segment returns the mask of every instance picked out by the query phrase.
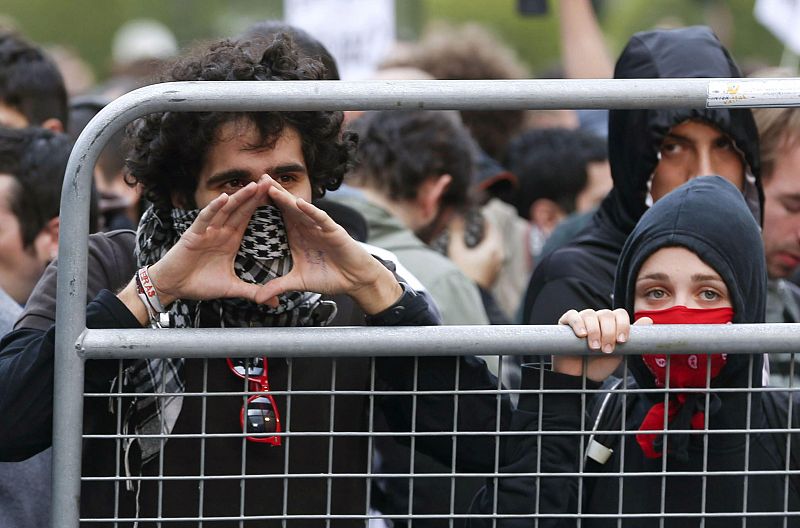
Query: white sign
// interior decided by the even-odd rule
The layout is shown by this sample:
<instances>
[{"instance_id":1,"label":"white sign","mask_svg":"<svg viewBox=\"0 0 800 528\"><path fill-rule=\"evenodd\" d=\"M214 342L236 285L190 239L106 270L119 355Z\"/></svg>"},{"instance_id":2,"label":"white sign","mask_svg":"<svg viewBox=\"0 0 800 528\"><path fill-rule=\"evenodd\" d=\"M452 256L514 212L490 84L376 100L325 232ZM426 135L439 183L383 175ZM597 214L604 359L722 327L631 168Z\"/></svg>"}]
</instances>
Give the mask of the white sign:
<instances>
[{"instance_id":1,"label":"white sign","mask_svg":"<svg viewBox=\"0 0 800 528\"><path fill-rule=\"evenodd\" d=\"M321 42L334 56L342 79L350 80L367 78L375 72L379 63L385 58L395 42L395 0L284 0L284 18L288 24L304 29Z\"/></svg>"},{"instance_id":2,"label":"white sign","mask_svg":"<svg viewBox=\"0 0 800 528\"><path fill-rule=\"evenodd\" d=\"M768 29L788 48L796 54L800 54L800 0L756 0L754 14L757 20Z\"/></svg>"}]
</instances>

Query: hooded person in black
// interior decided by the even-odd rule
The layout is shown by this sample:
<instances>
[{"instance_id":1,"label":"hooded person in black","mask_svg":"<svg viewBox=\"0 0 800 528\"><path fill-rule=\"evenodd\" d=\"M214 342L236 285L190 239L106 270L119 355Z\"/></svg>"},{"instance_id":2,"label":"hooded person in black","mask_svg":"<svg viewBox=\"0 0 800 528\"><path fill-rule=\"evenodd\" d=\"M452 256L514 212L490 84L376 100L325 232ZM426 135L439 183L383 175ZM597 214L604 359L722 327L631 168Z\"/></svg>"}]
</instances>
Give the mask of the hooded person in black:
<instances>
[{"instance_id":1,"label":"hooded person in black","mask_svg":"<svg viewBox=\"0 0 800 528\"><path fill-rule=\"evenodd\" d=\"M763 196L759 175L758 132L749 109L700 109L639 110L614 110L610 112L608 146L614 186L588 225L575 240L542 260L532 275L523 304L523 322L527 324L554 324L567 309L602 309L612 307L612 290L617 260L626 238L648 207L648 196L661 160L663 144L673 128L687 121L711 125L728 137L744 168L744 181L741 189L754 216L760 224ZM660 30L638 33L632 37L616 64L614 78L664 78L741 77L740 71L724 47L707 27L698 26L673 30ZM711 173L686 174L686 179ZM728 176L712 166L713 173Z\"/></svg>"},{"instance_id":2,"label":"hooded person in black","mask_svg":"<svg viewBox=\"0 0 800 528\"><path fill-rule=\"evenodd\" d=\"M580 460L582 435L541 435L537 432L590 430L595 422L591 412L606 393L590 393L582 406L583 377L524 366L522 388L545 392L522 394L510 428L528 435L509 436L502 448L500 473L528 474L498 479L496 491L492 478L473 504L480 513L553 515L539 520L540 526L575 526L577 520L569 514L585 513L581 526L659 526L662 518L666 526L701 526L702 513L709 513L704 526L724 526L747 517L750 526L784 526L784 513L800 509L800 497L793 478L779 472L786 470L786 434L758 432L776 427L768 417L779 407L788 408L786 398L777 398L774 393L747 390L760 388L763 354L729 354L712 356L710 392L670 393L670 404L678 412L669 418L668 430L698 429L690 420L703 411L712 434L654 432L655 442L646 443L643 424L652 411L666 401L665 391L631 392L624 399L619 393L609 398L596 430L637 431L641 434L611 435L603 444L614 449L605 463ZM641 286L648 259L664 248L684 248L695 255L724 281L732 324L763 323L766 297L766 273L760 231L739 191L721 177L702 177L685 184L666 196L645 213L623 247L615 280L615 306L632 315L637 300L648 295ZM628 356L628 367L634 378L627 381L627 388L658 389L657 374L647 364L648 356ZM532 526L537 521L533 518L501 519L501 526ZM681 356L673 356L668 386L675 388ZM586 471L581 479L571 476L536 477L536 473L574 473ZM600 383L585 379L586 389L597 389ZM474 519L469 524L481 527L492 520ZM722 473L771 471L775 474L726 474ZM724 365L716 372L712 363L721 358ZM748 517L747 512L762 512L762 517ZM659 424L651 430L663 430L663 412ZM798 518L789 517L789 526L795 526ZM714 389L742 388L741 392ZM706 478L696 474L708 470ZM703 414L700 429L706 428ZM497 508L492 507L497 492Z\"/></svg>"}]
</instances>

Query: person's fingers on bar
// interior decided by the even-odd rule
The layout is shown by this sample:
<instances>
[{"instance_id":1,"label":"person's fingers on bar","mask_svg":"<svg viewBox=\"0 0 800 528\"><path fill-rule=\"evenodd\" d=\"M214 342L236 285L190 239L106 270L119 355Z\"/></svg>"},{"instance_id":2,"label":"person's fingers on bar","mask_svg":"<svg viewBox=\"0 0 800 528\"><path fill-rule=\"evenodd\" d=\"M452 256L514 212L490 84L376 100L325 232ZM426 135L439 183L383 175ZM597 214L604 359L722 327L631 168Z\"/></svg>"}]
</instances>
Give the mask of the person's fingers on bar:
<instances>
[{"instance_id":1,"label":"person's fingers on bar","mask_svg":"<svg viewBox=\"0 0 800 528\"><path fill-rule=\"evenodd\" d=\"M617 325L616 314L610 310L605 309L597 312L597 316L599 321L601 337L601 348L602 352L607 353L613 352L618 334Z\"/></svg>"},{"instance_id":2,"label":"person's fingers on bar","mask_svg":"<svg viewBox=\"0 0 800 528\"><path fill-rule=\"evenodd\" d=\"M558 324L570 326L575 335L580 338L586 337L587 333L584 322L577 310L571 309L562 315L558 321Z\"/></svg>"},{"instance_id":3,"label":"person's fingers on bar","mask_svg":"<svg viewBox=\"0 0 800 528\"><path fill-rule=\"evenodd\" d=\"M582 319L586 329L587 335L587 340L589 348L593 350L601 350L601 332L600 323L598 319L597 313L595 310L587 309L578 313Z\"/></svg>"},{"instance_id":4,"label":"person's fingers on bar","mask_svg":"<svg viewBox=\"0 0 800 528\"><path fill-rule=\"evenodd\" d=\"M630 333L630 317L626 310L622 309L617 309L613 311L616 319L616 332L617 334L616 339L618 343L624 343L628 341Z\"/></svg>"}]
</instances>

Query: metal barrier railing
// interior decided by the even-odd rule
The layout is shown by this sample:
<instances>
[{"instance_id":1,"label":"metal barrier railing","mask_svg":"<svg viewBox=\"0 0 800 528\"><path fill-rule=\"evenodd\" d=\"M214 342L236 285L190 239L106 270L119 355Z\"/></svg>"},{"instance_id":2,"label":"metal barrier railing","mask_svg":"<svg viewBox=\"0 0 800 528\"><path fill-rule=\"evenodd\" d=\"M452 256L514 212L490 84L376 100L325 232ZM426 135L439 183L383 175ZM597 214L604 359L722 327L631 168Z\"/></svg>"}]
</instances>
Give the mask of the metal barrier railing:
<instances>
[{"instance_id":1,"label":"metal barrier railing","mask_svg":"<svg viewBox=\"0 0 800 528\"><path fill-rule=\"evenodd\" d=\"M534 347L550 353L586 353L582 343L569 337L566 329L550 327L460 327L412 329L255 329L217 330L201 329L173 332L88 330L85 325L87 280L87 235L89 227L89 198L94 165L105 143L128 122L149 113L163 111L199 111L441 109L468 110L550 108L672 108L730 106L791 106L800 104L800 79L650 79L638 80L439 81L289 82L184 82L155 85L136 90L112 102L89 123L77 141L67 168L62 195L58 277L56 344L54 400L54 473L53 496L54 526L77 527L79 520L82 450L84 358L185 357L251 357L263 352L265 335L273 345L270 357L418 355L422 344L433 355L490 354L529 354ZM794 352L792 344L800 342L800 325L749 325L726 328L696 327L677 330L664 327L634 329L634 333L648 336L622 347L631 354L670 349L692 352ZM191 343L204 342L202 350Z\"/></svg>"}]
</instances>

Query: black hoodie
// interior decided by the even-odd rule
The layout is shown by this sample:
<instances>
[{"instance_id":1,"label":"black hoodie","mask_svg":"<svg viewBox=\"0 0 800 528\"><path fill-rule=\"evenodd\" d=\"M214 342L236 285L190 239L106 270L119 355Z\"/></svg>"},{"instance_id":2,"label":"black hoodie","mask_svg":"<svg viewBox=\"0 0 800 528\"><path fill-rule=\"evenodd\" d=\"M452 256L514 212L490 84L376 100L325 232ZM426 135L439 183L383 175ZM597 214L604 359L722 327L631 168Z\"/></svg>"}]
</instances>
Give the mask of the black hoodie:
<instances>
[{"instance_id":1,"label":"black hoodie","mask_svg":"<svg viewBox=\"0 0 800 528\"><path fill-rule=\"evenodd\" d=\"M649 181L658 162L658 153L664 137L672 127L690 119L703 121L712 124L731 137L744 159L750 177L744 191L751 210L760 223L763 197L759 175L758 134L751 112L746 109L700 109L639 110L614 110L610 111L608 146L614 186L587 227L574 241L549 255L537 267L530 281L523 305L523 322L529 324L555 324L560 316L569 309L608 308L612 306L612 290L617 259L626 238L647 208L646 198ZM615 70L615 78L665 78L740 77L741 73L726 50L707 27L697 26L683 29L643 32L633 36L619 58Z\"/></svg>"},{"instance_id":2,"label":"black hoodie","mask_svg":"<svg viewBox=\"0 0 800 528\"><path fill-rule=\"evenodd\" d=\"M700 517L679 517L680 513L716 512L729 515L705 518L705 527L739 525L746 512L771 512L779 514L800 509L800 494L784 475L708 475L705 482L701 476L677 473L709 471L781 471L785 467L784 442L768 433L719 433L724 430L769 429L761 392L723 392L711 390L710 396L721 404L710 413L707 457L702 434L688 434L687 460L680 460L671 453L665 459L646 459L633 434L618 440L611 458L604 465L588 460L583 470L600 475L581 478L523 476L500 479L497 488L498 513L535 513L538 487L538 512L554 516L540 521L540 526L575 526L577 520L557 516L581 512L588 515L608 514L608 518L586 517L581 526L659 526L661 511L674 516L664 518L664 526L700 526ZM759 228L738 189L720 177L701 177L669 193L644 215L622 249L615 287L616 306L633 312L635 281L642 263L658 249L677 245L689 249L718 272L727 285L734 312L734 323L763 323L766 292L766 272ZM504 446L501 473L574 473L581 470L581 436L529 436L511 436ZM512 419L512 430L529 432L589 430L594 422L585 415L579 392L548 392L543 398L534 393L523 394ZM761 387L762 354L731 354L719 375L712 382L712 387ZM523 389L581 389L581 378L524 367ZM653 403L664 401L664 392L629 394L626 409L625 431L636 431ZM639 356L630 356L628 364L636 383L628 386L655 389L653 378ZM492 479L475 503L481 513L492 513L494 490ZM784 526L782 516L748 518L748 526ZM503 520L501 526L534 526L533 518ZM621 414L622 397L615 397L606 413ZM788 527L800 524L798 517L789 517ZM784 506L785 488L788 482L788 503ZM484 520L475 520L471 524L481 527ZM599 430L611 427L604 421ZM587 381L588 388L598 387Z\"/></svg>"}]
</instances>

